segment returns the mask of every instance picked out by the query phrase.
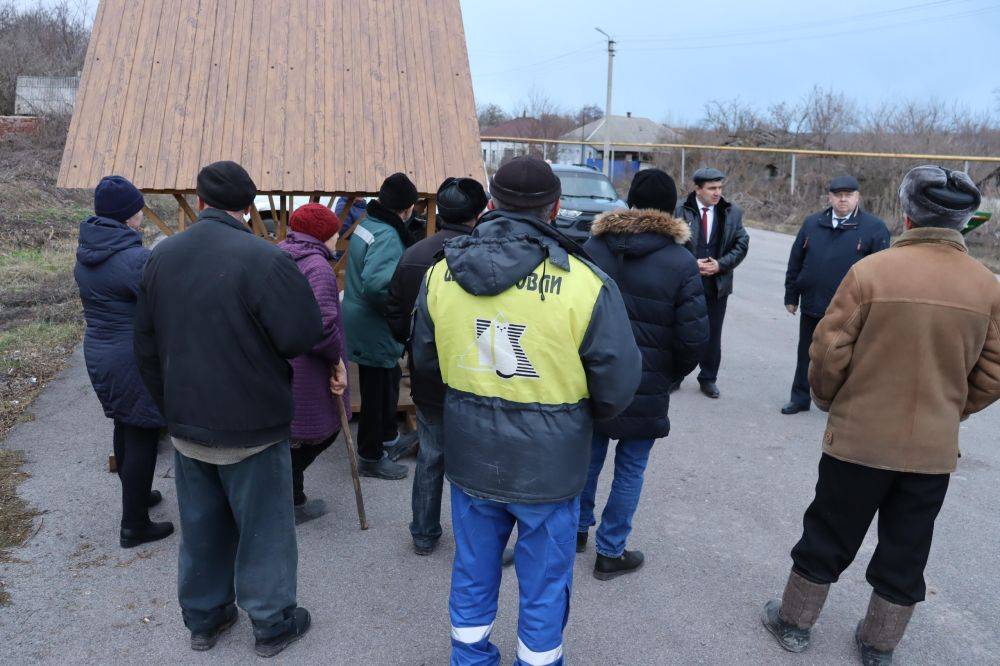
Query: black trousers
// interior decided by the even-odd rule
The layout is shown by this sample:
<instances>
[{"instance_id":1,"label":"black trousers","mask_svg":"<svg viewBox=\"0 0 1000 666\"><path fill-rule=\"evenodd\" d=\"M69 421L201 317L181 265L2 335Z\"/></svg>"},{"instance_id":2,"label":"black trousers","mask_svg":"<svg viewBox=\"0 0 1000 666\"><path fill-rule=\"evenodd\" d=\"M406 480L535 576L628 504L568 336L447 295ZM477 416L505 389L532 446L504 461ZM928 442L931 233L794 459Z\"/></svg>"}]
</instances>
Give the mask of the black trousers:
<instances>
[{"instance_id":1,"label":"black trousers","mask_svg":"<svg viewBox=\"0 0 1000 666\"><path fill-rule=\"evenodd\" d=\"M811 402L810 387L808 379L808 372L810 360L809 355L809 348L816 328L821 319L808 315L803 312L800 316L800 327L797 354L797 363L790 398L791 402L801 406L809 406Z\"/></svg>"},{"instance_id":2,"label":"black trousers","mask_svg":"<svg viewBox=\"0 0 1000 666\"><path fill-rule=\"evenodd\" d=\"M395 417L399 398L399 386L402 374L400 367L386 368L359 365L359 379L361 398L361 407L358 425L358 453L361 458L372 461L380 460L383 456L384 450L383 442L394 440L398 433Z\"/></svg>"},{"instance_id":3,"label":"black trousers","mask_svg":"<svg viewBox=\"0 0 1000 666\"><path fill-rule=\"evenodd\" d=\"M133 426L114 420L113 448L117 467L117 471L122 487L122 512L121 527L133 529L141 527L148 523L148 504L155 468L159 435L159 429Z\"/></svg>"},{"instance_id":4,"label":"black trousers","mask_svg":"<svg viewBox=\"0 0 1000 666\"><path fill-rule=\"evenodd\" d=\"M700 363L700 370L697 380L701 382L713 382L717 380L718 372L721 362L721 347L722 331L728 296L719 297L713 292L706 291L705 295L710 332L709 341L702 356Z\"/></svg>"},{"instance_id":5,"label":"black trousers","mask_svg":"<svg viewBox=\"0 0 1000 666\"><path fill-rule=\"evenodd\" d=\"M793 570L815 583L833 583L853 561L874 516L878 512L878 543L867 570L867 579L877 594L896 604L911 605L924 600L926 589L923 575L932 542L934 522L946 496L950 474L920 474L878 469L841 461L825 454L821 458L815 499L805 512L803 535L792 551Z\"/></svg>"},{"instance_id":6,"label":"black trousers","mask_svg":"<svg viewBox=\"0 0 1000 666\"><path fill-rule=\"evenodd\" d=\"M304 472L324 450L330 447L340 434L339 430L324 440L291 440L291 459L293 494L293 504L298 505L304 504L307 500L304 490Z\"/></svg>"}]
</instances>

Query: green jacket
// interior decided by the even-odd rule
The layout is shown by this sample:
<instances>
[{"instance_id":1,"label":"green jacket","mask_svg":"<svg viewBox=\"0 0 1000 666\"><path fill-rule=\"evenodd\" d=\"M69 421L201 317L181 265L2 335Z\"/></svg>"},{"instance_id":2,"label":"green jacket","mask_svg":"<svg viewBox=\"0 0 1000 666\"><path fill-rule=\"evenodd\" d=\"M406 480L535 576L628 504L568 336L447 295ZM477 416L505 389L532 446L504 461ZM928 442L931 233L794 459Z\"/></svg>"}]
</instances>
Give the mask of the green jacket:
<instances>
[{"instance_id":1,"label":"green jacket","mask_svg":"<svg viewBox=\"0 0 1000 666\"><path fill-rule=\"evenodd\" d=\"M349 359L357 364L375 367L393 368L403 353L403 345L395 340L384 316L390 282L405 247L397 231L389 224L373 217L369 214L358 226L349 240L348 259L345 281L345 292L342 307Z\"/></svg>"}]
</instances>

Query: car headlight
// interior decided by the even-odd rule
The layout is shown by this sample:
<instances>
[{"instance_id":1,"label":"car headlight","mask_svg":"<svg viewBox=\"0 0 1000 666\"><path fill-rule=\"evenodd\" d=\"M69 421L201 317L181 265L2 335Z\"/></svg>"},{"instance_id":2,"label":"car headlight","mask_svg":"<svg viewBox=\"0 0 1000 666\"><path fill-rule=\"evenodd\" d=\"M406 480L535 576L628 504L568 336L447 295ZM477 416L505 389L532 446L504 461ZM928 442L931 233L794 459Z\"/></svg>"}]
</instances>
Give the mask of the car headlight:
<instances>
[{"instance_id":1,"label":"car headlight","mask_svg":"<svg viewBox=\"0 0 1000 666\"><path fill-rule=\"evenodd\" d=\"M569 209L560 209L558 216L564 218L569 219L573 219L580 216L582 213L582 211Z\"/></svg>"}]
</instances>

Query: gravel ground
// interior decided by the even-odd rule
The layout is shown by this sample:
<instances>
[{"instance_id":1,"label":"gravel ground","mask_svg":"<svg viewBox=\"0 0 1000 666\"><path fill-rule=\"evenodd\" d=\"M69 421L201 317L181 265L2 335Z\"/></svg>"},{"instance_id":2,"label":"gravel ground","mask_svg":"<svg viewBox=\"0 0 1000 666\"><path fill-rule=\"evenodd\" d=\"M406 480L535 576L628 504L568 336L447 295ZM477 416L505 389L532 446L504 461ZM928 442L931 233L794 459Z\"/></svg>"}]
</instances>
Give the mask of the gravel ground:
<instances>
[{"instance_id":1,"label":"gravel ground","mask_svg":"<svg viewBox=\"0 0 1000 666\"><path fill-rule=\"evenodd\" d=\"M671 403L673 433L654 448L630 546L644 550L648 561L640 573L604 583L592 578L593 549L578 557L572 611L566 634L566 661L579 664L770 663L830 664L855 662L851 634L870 593L863 574L875 543L870 533L857 561L834 587L807 654L795 656L782 652L760 626L757 613L765 600L780 593L790 563L788 552L800 533L802 512L811 499L825 418L818 411L787 417L779 415L793 374L797 322L782 309L782 283L790 236L753 230L749 260L739 268L726 326L720 400L710 402L689 379ZM67 371L36 401L35 420L12 431L5 446L26 451L31 478L21 487L25 498L44 513L36 521L37 533L15 555L21 562L0 565L0 573L13 597L12 605L0 609L0 663L234 663L255 660L247 617L208 654L191 653L175 597L177 537L128 551L117 548L119 481L105 470L112 432L92 393L78 349ZM328 500L333 513L299 529L299 602L314 613L312 633L276 660L285 663L445 664L449 653L447 593L453 547L447 519L441 547L430 558L413 556L408 540L409 482L362 480L372 529L358 531L348 467L339 445L323 455L307 474L307 493ZM901 664L1000 663L1000 578L998 574L1000 451L996 445L1000 407L962 425L962 458L941 515L927 573L928 601L920 606L896 657ZM505 576L494 636L508 664L516 651L516 582L510 571ZM162 450L154 483L166 497L153 518L177 520L170 452ZM599 500L608 490L609 477L604 475Z\"/></svg>"}]
</instances>

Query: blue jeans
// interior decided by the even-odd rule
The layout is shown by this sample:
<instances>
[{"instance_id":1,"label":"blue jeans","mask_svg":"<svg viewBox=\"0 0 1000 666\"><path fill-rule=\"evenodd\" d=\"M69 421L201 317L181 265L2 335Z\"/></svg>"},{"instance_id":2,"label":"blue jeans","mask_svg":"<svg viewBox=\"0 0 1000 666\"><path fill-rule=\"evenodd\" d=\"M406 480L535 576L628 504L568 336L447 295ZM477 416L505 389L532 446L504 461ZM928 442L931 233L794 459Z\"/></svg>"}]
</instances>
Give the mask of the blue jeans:
<instances>
[{"instance_id":1,"label":"blue jeans","mask_svg":"<svg viewBox=\"0 0 1000 666\"><path fill-rule=\"evenodd\" d=\"M654 439L622 439L616 445L614 475L610 493L602 515L601 524L596 532L595 549L599 555L616 558L623 554L631 529L632 519L637 507L643 483L644 474ZM585 532L596 523L594 513L598 478L604 464L609 444L609 438L595 432L592 442L591 458L587 481L580 498L579 532Z\"/></svg>"},{"instance_id":2,"label":"blue jeans","mask_svg":"<svg viewBox=\"0 0 1000 666\"><path fill-rule=\"evenodd\" d=\"M420 443L412 485L412 519L410 530L414 543L419 546L433 547L443 533L440 521L444 473L444 465L442 447L443 428L440 418L416 409L418 435Z\"/></svg>"},{"instance_id":3,"label":"blue jeans","mask_svg":"<svg viewBox=\"0 0 1000 666\"><path fill-rule=\"evenodd\" d=\"M456 543L449 606L452 628L451 666L497 666L501 659L500 650L489 640L497 611L501 577L501 556L515 523L518 531L514 561L520 593L516 666L561 666L563 662L563 630L568 619L575 553L575 524L579 511L578 498L557 502L533 504L505 503L473 497L451 484L452 523Z\"/></svg>"}]
</instances>

